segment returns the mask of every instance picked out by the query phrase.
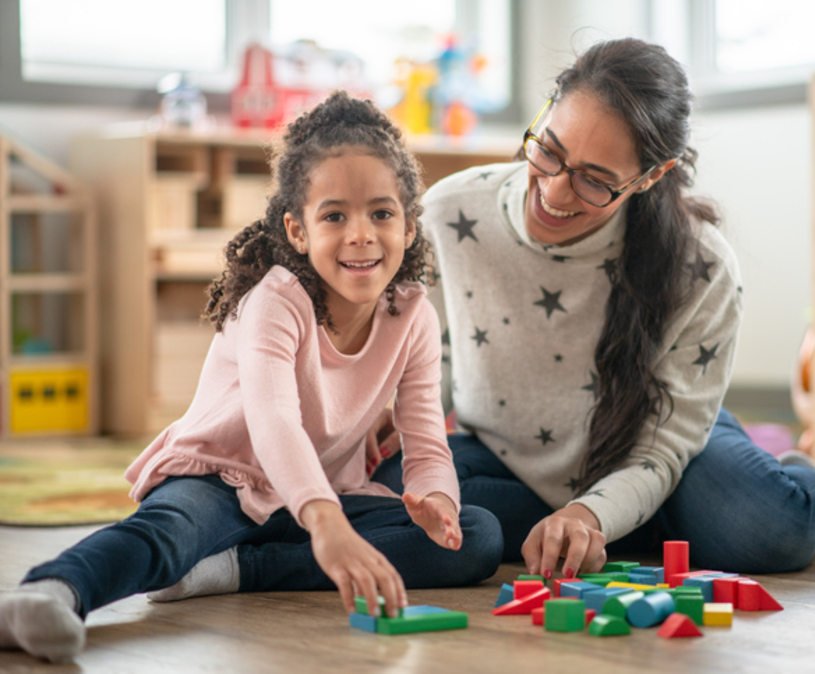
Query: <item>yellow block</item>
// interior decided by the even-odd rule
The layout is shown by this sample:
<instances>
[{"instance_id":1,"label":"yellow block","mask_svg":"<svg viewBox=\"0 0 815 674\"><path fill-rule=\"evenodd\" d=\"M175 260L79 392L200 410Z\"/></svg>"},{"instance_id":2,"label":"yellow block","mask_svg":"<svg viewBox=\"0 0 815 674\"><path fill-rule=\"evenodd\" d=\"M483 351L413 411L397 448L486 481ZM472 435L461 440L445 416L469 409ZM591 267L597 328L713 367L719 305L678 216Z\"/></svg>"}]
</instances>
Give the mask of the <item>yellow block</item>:
<instances>
[{"instance_id":1,"label":"yellow block","mask_svg":"<svg viewBox=\"0 0 815 674\"><path fill-rule=\"evenodd\" d=\"M615 582L617 581L609 583L606 587L609 588L627 588L635 590L653 590L655 586L654 585L640 584L621 582Z\"/></svg>"},{"instance_id":2,"label":"yellow block","mask_svg":"<svg viewBox=\"0 0 815 674\"><path fill-rule=\"evenodd\" d=\"M16 371L10 374L10 424L12 433L33 433L45 431L60 431L73 432L85 430L88 424L88 372L82 368Z\"/></svg>"},{"instance_id":3,"label":"yellow block","mask_svg":"<svg viewBox=\"0 0 815 674\"><path fill-rule=\"evenodd\" d=\"M659 583L655 586L658 588L663 589L669 589L670 587L671 586L667 583Z\"/></svg>"},{"instance_id":4,"label":"yellow block","mask_svg":"<svg viewBox=\"0 0 815 674\"><path fill-rule=\"evenodd\" d=\"M703 625L710 626L728 626L732 625L733 611L733 605L730 603L705 603L703 607Z\"/></svg>"}]
</instances>

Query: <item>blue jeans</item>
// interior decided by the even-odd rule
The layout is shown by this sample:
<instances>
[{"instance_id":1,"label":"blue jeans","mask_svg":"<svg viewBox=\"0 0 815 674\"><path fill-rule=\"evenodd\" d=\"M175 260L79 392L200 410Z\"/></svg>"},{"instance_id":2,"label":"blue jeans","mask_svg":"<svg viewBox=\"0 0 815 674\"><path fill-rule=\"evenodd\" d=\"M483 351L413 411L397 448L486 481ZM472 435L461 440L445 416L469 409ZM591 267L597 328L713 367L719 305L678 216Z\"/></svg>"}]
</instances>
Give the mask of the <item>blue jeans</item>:
<instances>
[{"instance_id":1,"label":"blue jeans","mask_svg":"<svg viewBox=\"0 0 815 674\"><path fill-rule=\"evenodd\" d=\"M80 603L79 613L83 618L92 610L133 594L165 588L179 581L198 561L238 545L241 591L302 590L328 590L336 587L314 560L308 533L300 527L286 509L279 510L260 526L242 512L235 490L215 475L199 477L170 477L149 493L135 514L116 524L97 531L54 559L29 571L23 583L53 577L67 582L76 590ZM476 506L463 507L460 516L464 542L457 553L439 547L411 520L399 498L347 494L339 499L354 529L389 559L401 574L408 588L471 585L492 576L500 564L503 545L500 524L492 514Z\"/></svg>"},{"instance_id":2,"label":"blue jeans","mask_svg":"<svg viewBox=\"0 0 815 674\"><path fill-rule=\"evenodd\" d=\"M805 566L815 557L815 470L797 466L782 467L772 456L755 446L732 415L722 409L704 450L689 463L677 488L650 520L623 538L606 546L610 555L659 553L662 540L688 540L693 564L697 567L746 573L776 573L793 571ZM505 542L504 561L521 561L521 546L532 527L555 510L523 483L475 436L460 434L448 437L460 481L462 503L478 505L494 513L501 523ZM373 478L398 491L401 481L399 458L394 456L379 467Z\"/></svg>"}]
</instances>

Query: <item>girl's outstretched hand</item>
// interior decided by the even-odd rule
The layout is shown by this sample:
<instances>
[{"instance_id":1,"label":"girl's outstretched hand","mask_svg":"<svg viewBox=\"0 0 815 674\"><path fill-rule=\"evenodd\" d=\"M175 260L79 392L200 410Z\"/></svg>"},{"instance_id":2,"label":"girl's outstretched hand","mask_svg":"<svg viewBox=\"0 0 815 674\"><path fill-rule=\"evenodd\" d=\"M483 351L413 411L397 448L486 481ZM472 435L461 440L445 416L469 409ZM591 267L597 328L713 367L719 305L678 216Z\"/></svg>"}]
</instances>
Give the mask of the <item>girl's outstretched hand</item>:
<instances>
[{"instance_id":1,"label":"girl's outstretched hand","mask_svg":"<svg viewBox=\"0 0 815 674\"><path fill-rule=\"evenodd\" d=\"M331 501L318 500L307 503L302 509L300 515L301 520L310 534L313 553L319 566L337 586L347 613L355 612L354 596L364 596L367 602L368 613L373 616L380 615L378 596L384 597L386 612L389 617L398 617L399 609L408 606L407 594L402 578L386 557L357 533L339 507Z\"/></svg>"},{"instance_id":2,"label":"girl's outstretched hand","mask_svg":"<svg viewBox=\"0 0 815 674\"><path fill-rule=\"evenodd\" d=\"M441 547L453 550L459 550L462 544L462 537L457 510L450 498L443 494L436 492L424 497L408 492L403 495L402 499L412 520L425 531L432 540Z\"/></svg>"},{"instance_id":3,"label":"girl's outstretched hand","mask_svg":"<svg viewBox=\"0 0 815 674\"><path fill-rule=\"evenodd\" d=\"M386 408L379 415L373 426L367 432L365 441L366 451L366 470L369 477L373 474L374 470L386 459L398 453L401 449L400 438L393 424L393 414L391 409Z\"/></svg>"},{"instance_id":4,"label":"girl's outstretched hand","mask_svg":"<svg viewBox=\"0 0 815 674\"><path fill-rule=\"evenodd\" d=\"M605 549L605 537L599 529L599 522L591 511L579 504L571 504L557 511L540 521L530 532L522 547L522 554L530 574L551 578L560 558L564 557L563 568L563 575L568 578L574 577L580 572L598 572L602 570L607 557Z\"/></svg>"}]
</instances>

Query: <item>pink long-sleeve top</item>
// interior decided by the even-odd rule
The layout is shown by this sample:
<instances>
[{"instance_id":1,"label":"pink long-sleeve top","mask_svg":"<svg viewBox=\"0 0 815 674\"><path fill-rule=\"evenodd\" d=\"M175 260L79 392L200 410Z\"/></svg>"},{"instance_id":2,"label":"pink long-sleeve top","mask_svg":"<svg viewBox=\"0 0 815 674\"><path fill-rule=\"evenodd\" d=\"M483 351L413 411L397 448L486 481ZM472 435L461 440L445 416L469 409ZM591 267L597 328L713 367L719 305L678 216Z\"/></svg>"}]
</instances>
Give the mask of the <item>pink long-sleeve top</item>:
<instances>
[{"instance_id":1,"label":"pink long-sleeve top","mask_svg":"<svg viewBox=\"0 0 815 674\"><path fill-rule=\"evenodd\" d=\"M162 432L127 469L125 476L133 485L130 496L139 501L167 476L217 474L236 489L243 511L260 525L280 507L287 507L299 523L301 508L313 499L340 503L337 494L366 494L396 496L386 486L369 481L365 467L365 435L395 391L394 423L402 438L405 489L420 495L443 492L459 507L459 488L446 437L440 393L440 332L437 316L421 283L402 283L394 299L400 315L390 316L384 294L378 302L369 339L361 351L351 356L338 352L316 320L311 300L295 276L283 267L274 267L240 302L236 320L229 320L213 339L194 399L185 415Z\"/></svg>"}]
</instances>

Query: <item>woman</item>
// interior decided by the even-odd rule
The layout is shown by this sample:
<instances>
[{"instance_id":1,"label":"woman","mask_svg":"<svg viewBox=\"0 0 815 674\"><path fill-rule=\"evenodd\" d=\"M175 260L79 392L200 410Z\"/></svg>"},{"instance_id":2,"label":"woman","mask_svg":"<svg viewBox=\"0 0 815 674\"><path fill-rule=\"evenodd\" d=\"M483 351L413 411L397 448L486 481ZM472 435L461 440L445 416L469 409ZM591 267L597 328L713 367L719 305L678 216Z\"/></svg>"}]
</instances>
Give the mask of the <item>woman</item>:
<instances>
[{"instance_id":1,"label":"woman","mask_svg":"<svg viewBox=\"0 0 815 674\"><path fill-rule=\"evenodd\" d=\"M729 381L742 308L742 291L735 255L717 228L714 208L685 195L696 154L688 145L691 98L683 69L661 48L631 38L594 45L557 78L555 92L525 133L521 163L495 165L464 171L432 186L425 198L425 223L433 243L444 293L452 374L452 400L464 434L450 436L464 502L484 506L499 516L505 540L504 561L524 559L530 572L550 577L562 556L564 576L601 569L608 552L647 552L666 539L688 540L694 565L750 573L791 571L807 564L815 553L815 470L805 466L784 466L752 444L734 418L720 406ZM394 488L400 484L398 458L380 465L375 477ZM373 429L369 436L369 460L378 466L380 452ZM392 453L393 436L382 445L385 454Z\"/></svg>"}]
</instances>

